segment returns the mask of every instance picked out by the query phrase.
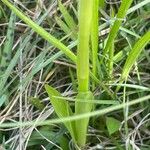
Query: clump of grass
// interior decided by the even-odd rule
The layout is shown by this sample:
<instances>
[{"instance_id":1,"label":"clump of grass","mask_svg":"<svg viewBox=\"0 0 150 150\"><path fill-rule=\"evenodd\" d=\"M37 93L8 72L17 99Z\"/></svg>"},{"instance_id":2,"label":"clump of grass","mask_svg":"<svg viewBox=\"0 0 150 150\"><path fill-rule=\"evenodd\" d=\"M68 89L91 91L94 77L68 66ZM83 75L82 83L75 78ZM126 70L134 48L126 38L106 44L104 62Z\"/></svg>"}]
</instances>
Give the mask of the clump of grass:
<instances>
[{"instance_id":1,"label":"clump of grass","mask_svg":"<svg viewBox=\"0 0 150 150\"><path fill-rule=\"evenodd\" d=\"M125 108L124 116L125 120L125 124L126 136L128 133L127 119L128 117L128 106L136 104L148 100L149 96L130 102L126 101L126 84L123 84L124 80L126 82L132 67L133 67L145 46L149 43L150 39L150 33L149 31L142 36L139 36L133 32L126 30L121 27L124 20L132 3L132 0L123 0L117 14L112 23L110 28L110 32L102 50L103 57L98 57L99 47L98 37L99 17L99 5L102 5L105 1L91 0L87 3L87 0L79 0L78 3L78 33L76 33L77 27L75 22L67 10L59 0L59 7L65 22L59 18L56 17L57 23L63 30L66 33L72 32L70 38L70 39L75 41L77 38L77 56L73 53L69 45L65 46L61 41L50 34L43 28L26 16L16 7L6 0L2 0L10 9L30 27L44 39L57 48L61 51L50 58L47 62L41 63L39 62L44 59L45 53L41 53L40 57L37 59L36 68L27 76L31 79L34 74L39 71L41 66L43 67L45 66L57 58L64 53L76 66L76 75L78 87L76 96L75 101L73 106L68 102L67 97L63 97L56 89L48 85L45 85L45 88L50 98L51 103L56 113L60 119L45 123L58 123L63 122L65 126L68 130L72 138L74 143L81 147L85 147L86 143L87 130L90 116L94 116L99 114L103 115L114 110L117 110L121 108ZM102 67L100 66L104 66L108 78L113 79L114 65L115 61L118 62L118 56L123 56L123 51L117 55L115 55L115 41L117 34L119 30L123 30L140 39L133 45L125 61L125 65L123 67L119 83L116 90L113 91L109 90L107 86L102 83L102 78L99 79L99 70L103 74ZM115 104L117 106L106 107L108 108L92 112L91 112L94 107L97 103L92 90L93 90L100 85L105 90L112 95L113 100L107 101L110 104ZM119 103L114 103L114 100L120 98L117 95L120 89L120 85L124 87L123 100L123 104L117 105ZM117 127L109 126L110 119L119 124L121 123L115 119L110 117L106 122L108 129L111 134L117 130L119 125ZM4 94L1 88L3 88L5 84L4 80L0 80L3 84L0 89L0 93ZM30 123L21 123L21 126L30 125ZM127 142L126 147L131 147ZM101 104L105 104L106 100L104 103L101 99ZM90 54L92 54L92 59L89 58ZM16 58L20 53L16 53ZM106 98L107 100L109 96L107 94ZM39 64L42 64L39 68ZM140 88L137 85L136 88ZM4 123L3 127L6 125Z\"/></svg>"},{"instance_id":2,"label":"clump of grass","mask_svg":"<svg viewBox=\"0 0 150 150\"><path fill-rule=\"evenodd\" d=\"M16 16L12 10L10 17L9 23L7 31L6 39L3 47L3 50L1 50L2 52L2 56L0 58L0 78L2 78L3 77L6 70L8 66L11 59L13 44L14 40L14 36L15 24ZM0 105L1 107L4 102L6 103L4 104L8 104L8 91L4 91L6 92L2 94L0 99L1 103Z\"/></svg>"}]
</instances>

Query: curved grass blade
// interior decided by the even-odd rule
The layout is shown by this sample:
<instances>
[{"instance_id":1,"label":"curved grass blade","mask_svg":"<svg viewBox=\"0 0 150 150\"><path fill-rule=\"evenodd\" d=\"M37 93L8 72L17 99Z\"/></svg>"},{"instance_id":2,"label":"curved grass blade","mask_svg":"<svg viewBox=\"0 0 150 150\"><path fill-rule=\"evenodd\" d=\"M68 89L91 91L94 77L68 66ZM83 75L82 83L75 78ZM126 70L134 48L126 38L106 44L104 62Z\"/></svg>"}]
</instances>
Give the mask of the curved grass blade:
<instances>
[{"instance_id":1,"label":"curved grass blade","mask_svg":"<svg viewBox=\"0 0 150 150\"><path fill-rule=\"evenodd\" d=\"M130 52L127 58L124 66L123 69L120 80L120 84L125 80L126 80L131 69L134 64L139 56L143 49L150 41L150 31L148 31L145 35L138 40L131 51ZM119 85L116 90L117 92L120 88L120 87Z\"/></svg>"},{"instance_id":2,"label":"curved grass blade","mask_svg":"<svg viewBox=\"0 0 150 150\"><path fill-rule=\"evenodd\" d=\"M137 41L133 48L130 52L126 60L125 64L123 68L123 71L121 76L121 80L122 80L126 79L128 75L130 70L134 64L136 60L142 51L145 46L150 42L150 31L148 32L141 38Z\"/></svg>"},{"instance_id":3,"label":"curved grass blade","mask_svg":"<svg viewBox=\"0 0 150 150\"><path fill-rule=\"evenodd\" d=\"M41 121L37 122L39 121L34 122L36 121L20 122L16 122L4 123L0 124L0 128L4 128L17 127L23 127L28 126L35 125L35 126L48 125L56 123L68 122L82 119L89 117L104 115L111 112L127 107L138 104L142 102L150 100L150 95L149 95L142 97L138 99L134 99L134 100L124 103L112 106L99 110L94 111L89 113L82 114L68 117L66 117L59 119L52 119L45 121Z\"/></svg>"},{"instance_id":4,"label":"curved grass blade","mask_svg":"<svg viewBox=\"0 0 150 150\"><path fill-rule=\"evenodd\" d=\"M74 38L78 37L77 36L76 30L77 26L74 20L71 16L67 10L61 2L62 1L58 0L59 8L63 16L66 23L70 29L70 31L71 31Z\"/></svg>"},{"instance_id":5,"label":"curved grass blade","mask_svg":"<svg viewBox=\"0 0 150 150\"><path fill-rule=\"evenodd\" d=\"M123 22L124 19L128 9L130 6L133 0L127 0L129 1L123 0L120 7L118 11L118 13L115 19L115 21L112 27L111 26L111 31L110 31L108 39L106 45L104 49L103 55L105 56L110 49L112 45L112 43L115 39L116 35L117 37L117 32L118 32L122 22Z\"/></svg>"}]
</instances>

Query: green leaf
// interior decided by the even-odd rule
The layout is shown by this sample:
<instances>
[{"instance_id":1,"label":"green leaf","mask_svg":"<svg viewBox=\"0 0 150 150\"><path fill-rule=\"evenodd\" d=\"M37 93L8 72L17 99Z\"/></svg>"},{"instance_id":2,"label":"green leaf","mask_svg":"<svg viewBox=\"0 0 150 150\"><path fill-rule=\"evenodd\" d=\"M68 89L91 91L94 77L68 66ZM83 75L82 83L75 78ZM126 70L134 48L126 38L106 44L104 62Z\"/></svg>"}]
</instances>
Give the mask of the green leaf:
<instances>
[{"instance_id":1,"label":"green leaf","mask_svg":"<svg viewBox=\"0 0 150 150\"><path fill-rule=\"evenodd\" d=\"M67 26L67 24L59 17L56 16L55 19L57 24L58 24L60 27L68 35L70 34L70 37L72 40L74 40L74 41L77 40L77 35L75 35L72 33L72 29L71 29ZM71 34L70 33L71 33Z\"/></svg>"},{"instance_id":2,"label":"green leaf","mask_svg":"<svg viewBox=\"0 0 150 150\"><path fill-rule=\"evenodd\" d=\"M90 92L80 92L77 96L75 103L75 115L80 115L86 113L90 113L93 107L93 103L89 103L86 101L90 100L94 100L94 98L92 92L88 91ZM86 137L87 129L89 121L89 117L86 118L78 120L77 119L75 123L76 127L76 138L78 139L76 139L79 146L84 146L86 141Z\"/></svg>"},{"instance_id":3,"label":"green leaf","mask_svg":"<svg viewBox=\"0 0 150 150\"><path fill-rule=\"evenodd\" d=\"M50 98L51 103L54 108L54 109L56 113L60 119L64 117L68 117L72 115L73 115L73 114L68 102L65 99L59 92L50 86L49 85L45 85L45 88ZM75 141L75 134L74 136L75 130L74 125L74 121L72 122L68 122L64 123L64 124L70 133L74 141Z\"/></svg>"},{"instance_id":4,"label":"green leaf","mask_svg":"<svg viewBox=\"0 0 150 150\"><path fill-rule=\"evenodd\" d=\"M64 19L68 26L72 31L72 33L73 31L76 37L77 34L75 32L75 28L76 30L77 26L74 20L71 16L67 10L61 2L60 0L58 1L59 7L59 8L64 18Z\"/></svg>"},{"instance_id":5,"label":"green leaf","mask_svg":"<svg viewBox=\"0 0 150 150\"><path fill-rule=\"evenodd\" d=\"M69 28L63 20L59 17L55 16L56 23L57 23L66 34L69 34L70 33L70 29Z\"/></svg>"},{"instance_id":6,"label":"green leaf","mask_svg":"<svg viewBox=\"0 0 150 150\"><path fill-rule=\"evenodd\" d=\"M134 0L127 0L129 1L123 0L119 9L117 15L115 19L115 21L112 27L111 26L111 31L110 31L108 39L106 45L104 49L104 53L103 53L105 56L110 49L112 45L113 41L114 41L121 26L121 24L123 21L125 17L126 13L133 1Z\"/></svg>"},{"instance_id":7,"label":"green leaf","mask_svg":"<svg viewBox=\"0 0 150 150\"><path fill-rule=\"evenodd\" d=\"M121 122L116 119L112 117L107 117L106 120L106 124L108 131L110 135L114 133L119 130L119 128L121 124Z\"/></svg>"},{"instance_id":8,"label":"green leaf","mask_svg":"<svg viewBox=\"0 0 150 150\"><path fill-rule=\"evenodd\" d=\"M136 60L142 51L145 46L147 45L150 40L150 31L148 31L144 36L137 41L133 48L130 52L126 60L125 64L123 68L123 71L121 76L121 80L122 80L126 79L128 75L130 70L136 61Z\"/></svg>"},{"instance_id":9,"label":"green leaf","mask_svg":"<svg viewBox=\"0 0 150 150\"><path fill-rule=\"evenodd\" d=\"M123 65L123 70L121 76L119 84L121 84L122 84L124 80L126 80L132 67L135 63L137 59L141 53L143 49L150 41L150 31L146 32L148 33L144 33L146 34L140 38L136 43L132 49L129 53L129 54L127 58L124 67ZM118 84L118 87L116 88L116 92L119 91L120 87Z\"/></svg>"},{"instance_id":10,"label":"green leaf","mask_svg":"<svg viewBox=\"0 0 150 150\"><path fill-rule=\"evenodd\" d=\"M11 12L11 13L8 26L6 38L7 39L4 44L4 47L2 51L2 57L0 61L0 76L4 74L6 69L8 66L11 59L12 50L13 46L14 38L15 25L16 17L14 13L15 12Z\"/></svg>"}]
</instances>

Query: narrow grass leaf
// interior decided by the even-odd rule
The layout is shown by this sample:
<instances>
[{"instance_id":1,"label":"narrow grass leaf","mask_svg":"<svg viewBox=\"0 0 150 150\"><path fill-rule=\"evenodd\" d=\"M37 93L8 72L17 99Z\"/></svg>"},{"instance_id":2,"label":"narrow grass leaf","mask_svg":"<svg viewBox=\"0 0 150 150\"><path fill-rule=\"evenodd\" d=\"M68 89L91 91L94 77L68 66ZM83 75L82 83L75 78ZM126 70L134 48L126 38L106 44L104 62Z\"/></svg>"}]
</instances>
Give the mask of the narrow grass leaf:
<instances>
[{"instance_id":1,"label":"narrow grass leaf","mask_svg":"<svg viewBox=\"0 0 150 150\"><path fill-rule=\"evenodd\" d=\"M6 40L4 44L4 47L2 51L2 56L0 60L0 82L1 80L4 76L2 75L4 75L11 60L12 51L14 39L15 24L16 20L16 16L14 12L12 10L10 17L8 27L6 36ZM9 90L5 91L4 95L2 95L2 98L6 99L5 100L5 104L9 103L8 102L8 98L9 92L7 91ZM0 96L1 98L1 94Z\"/></svg>"},{"instance_id":2,"label":"narrow grass leaf","mask_svg":"<svg viewBox=\"0 0 150 150\"><path fill-rule=\"evenodd\" d=\"M150 0L142 0L141 2L134 6L129 9L128 8L127 14L129 14L144 6L145 5L149 4L150 2Z\"/></svg>"},{"instance_id":3,"label":"narrow grass leaf","mask_svg":"<svg viewBox=\"0 0 150 150\"><path fill-rule=\"evenodd\" d=\"M124 66L123 69L121 77L121 81L125 80L127 78L130 71L130 70L134 64L140 54L145 46L149 43L150 39L150 31L148 31L143 37L138 40L129 54L127 58Z\"/></svg>"},{"instance_id":4,"label":"narrow grass leaf","mask_svg":"<svg viewBox=\"0 0 150 150\"><path fill-rule=\"evenodd\" d=\"M12 47L13 47L14 37L15 23L16 17L14 13L15 12L11 12L10 18L7 31L6 40L4 44L4 47L2 51L2 55L0 65L0 70L1 68L0 72L0 76L4 73L8 66L11 59Z\"/></svg>"},{"instance_id":5,"label":"narrow grass leaf","mask_svg":"<svg viewBox=\"0 0 150 150\"><path fill-rule=\"evenodd\" d=\"M131 88L136 89L147 91L150 91L150 88L139 85L129 84L109 84L107 85L115 86L119 86Z\"/></svg>"},{"instance_id":6,"label":"narrow grass leaf","mask_svg":"<svg viewBox=\"0 0 150 150\"><path fill-rule=\"evenodd\" d=\"M118 63L118 62L123 60L123 58L125 58L130 50L130 47L128 46L126 47L122 50L115 54L113 58L114 63Z\"/></svg>"},{"instance_id":7,"label":"narrow grass leaf","mask_svg":"<svg viewBox=\"0 0 150 150\"><path fill-rule=\"evenodd\" d=\"M68 122L72 121L79 120L89 117L98 116L106 114L120 109L134 105L141 103L145 101L149 101L150 99L150 95L148 95L143 97L142 97L138 99L133 100L126 103L124 103L112 106L99 110L98 110L88 113L66 117L59 119L52 119L45 121L35 121L37 122L33 121L21 122L16 122L4 123L0 124L0 128L18 127L22 127L34 125L35 126L48 125L56 123Z\"/></svg>"},{"instance_id":8,"label":"narrow grass leaf","mask_svg":"<svg viewBox=\"0 0 150 150\"><path fill-rule=\"evenodd\" d=\"M75 31L75 30L77 27L77 26L74 20L71 16L67 10L61 2L62 1L58 0L59 8L64 18L64 19L68 26L71 30L73 32L74 36L78 36L77 35Z\"/></svg>"},{"instance_id":9,"label":"narrow grass leaf","mask_svg":"<svg viewBox=\"0 0 150 150\"><path fill-rule=\"evenodd\" d=\"M129 30L123 27L120 27L120 30L126 33L128 33L128 34L133 36L137 38L140 38L140 36L132 31Z\"/></svg>"},{"instance_id":10,"label":"narrow grass leaf","mask_svg":"<svg viewBox=\"0 0 150 150\"><path fill-rule=\"evenodd\" d=\"M131 4L133 0L127 0L129 1L123 0L120 7L118 11L118 13L115 19L115 21L112 27L111 26L111 31L110 31L108 39L106 45L104 49L104 54L103 52L104 56L105 56L110 49L114 40L115 40L115 38L118 32L122 22L124 21L126 13Z\"/></svg>"},{"instance_id":11,"label":"narrow grass leaf","mask_svg":"<svg viewBox=\"0 0 150 150\"><path fill-rule=\"evenodd\" d=\"M76 39L77 41L77 35L74 35L72 32L72 31L61 18L56 16L55 19L57 23L64 32L64 33L69 34L70 34L70 38L75 41Z\"/></svg>"},{"instance_id":12,"label":"narrow grass leaf","mask_svg":"<svg viewBox=\"0 0 150 150\"><path fill-rule=\"evenodd\" d=\"M92 103L94 105L101 104L102 105L106 105L115 104L113 105L118 104L119 104L119 100L118 102L116 98L116 100L112 100L98 99L94 99L94 102L93 99L89 99L85 101L84 99L79 99L78 97L78 102L85 103ZM66 100L70 102L75 102L76 99L67 97L65 97L65 101ZM54 97L60 99L64 99L64 97Z\"/></svg>"},{"instance_id":13,"label":"narrow grass leaf","mask_svg":"<svg viewBox=\"0 0 150 150\"><path fill-rule=\"evenodd\" d=\"M69 34L70 33L70 29L63 20L59 17L55 16L56 23L57 23L66 34Z\"/></svg>"}]
</instances>

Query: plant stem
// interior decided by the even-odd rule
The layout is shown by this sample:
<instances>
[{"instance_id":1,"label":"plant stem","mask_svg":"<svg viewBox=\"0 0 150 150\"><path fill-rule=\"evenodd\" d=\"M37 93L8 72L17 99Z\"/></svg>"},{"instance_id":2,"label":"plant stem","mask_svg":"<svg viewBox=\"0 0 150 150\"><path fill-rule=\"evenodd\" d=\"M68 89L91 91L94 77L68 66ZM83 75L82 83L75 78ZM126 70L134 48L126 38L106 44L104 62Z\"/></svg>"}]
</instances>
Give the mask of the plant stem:
<instances>
[{"instance_id":1,"label":"plant stem","mask_svg":"<svg viewBox=\"0 0 150 150\"><path fill-rule=\"evenodd\" d=\"M99 0L92 0L94 1L93 6L93 14L92 23L92 27L91 31L92 31L91 35L92 51L92 66L93 64L92 70L92 72L96 77L97 73L96 64L97 60L98 44L98 26L99 28L98 23L98 18L99 20L98 16ZM92 87L93 90L95 87L95 82L93 82Z\"/></svg>"},{"instance_id":2,"label":"plant stem","mask_svg":"<svg viewBox=\"0 0 150 150\"><path fill-rule=\"evenodd\" d=\"M77 69L78 87L79 92L87 92L89 89L89 41L91 25L92 17L93 2L95 1L91 0L88 0L88 3L87 0L79 0L79 28L78 43L77 60Z\"/></svg>"}]
</instances>

